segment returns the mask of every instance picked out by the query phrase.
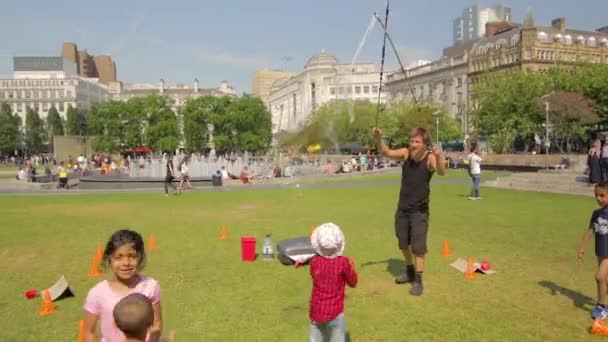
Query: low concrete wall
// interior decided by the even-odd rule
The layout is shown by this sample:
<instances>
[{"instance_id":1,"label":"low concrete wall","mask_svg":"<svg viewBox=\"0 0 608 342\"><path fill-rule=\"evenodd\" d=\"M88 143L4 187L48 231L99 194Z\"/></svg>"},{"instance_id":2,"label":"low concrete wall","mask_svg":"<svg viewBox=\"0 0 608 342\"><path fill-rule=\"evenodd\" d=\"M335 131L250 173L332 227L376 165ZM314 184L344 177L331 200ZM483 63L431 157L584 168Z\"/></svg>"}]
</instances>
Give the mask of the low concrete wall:
<instances>
[{"instance_id":1,"label":"low concrete wall","mask_svg":"<svg viewBox=\"0 0 608 342\"><path fill-rule=\"evenodd\" d=\"M156 188L160 190L164 189L164 178L149 178L139 177L117 176L91 175L93 176L80 177L79 189L147 189ZM197 188L213 186L211 177L192 177L190 181L193 188ZM175 179L173 183L176 187L179 183L179 180Z\"/></svg>"},{"instance_id":2,"label":"low concrete wall","mask_svg":"<svg viewBox=\"0 0 608 342\"><path fill-rule=\"evenodd\" d=\"M543 154L542 155L522 154L484 154L482 165L501 165L524 166L544 168L546 162L551 167L560 164L563 157L570 159L570 168L571 170L583 172L586 167L587 156L579 154L550 154L547 156ZM460 157L460 158L467 157L461 153L446 153L446 155L453 159Z\"/></svg>"}]
</instances>

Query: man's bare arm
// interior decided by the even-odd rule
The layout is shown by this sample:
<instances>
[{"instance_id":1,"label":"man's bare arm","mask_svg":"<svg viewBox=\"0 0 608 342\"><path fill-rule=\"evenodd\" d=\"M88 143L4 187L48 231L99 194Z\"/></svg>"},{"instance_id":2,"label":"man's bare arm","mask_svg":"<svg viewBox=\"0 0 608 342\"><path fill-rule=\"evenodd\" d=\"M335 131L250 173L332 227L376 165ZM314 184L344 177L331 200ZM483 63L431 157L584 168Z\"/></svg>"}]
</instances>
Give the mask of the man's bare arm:
<instances>
[{"instance_id":1,"label":"man's bare arm","mask_svg":"<svg viewBox=\"0 0 608 342\"><path fill-rule=\"evenodd\" d=\"M378 128L374 128L374 136L376 140L376 145L379 152L385 156L392 159L403 160L408 158L409 154L409 150L406 148L394 149L390 149L382 139L382 130Z\"/></svg>"}]
</instances>

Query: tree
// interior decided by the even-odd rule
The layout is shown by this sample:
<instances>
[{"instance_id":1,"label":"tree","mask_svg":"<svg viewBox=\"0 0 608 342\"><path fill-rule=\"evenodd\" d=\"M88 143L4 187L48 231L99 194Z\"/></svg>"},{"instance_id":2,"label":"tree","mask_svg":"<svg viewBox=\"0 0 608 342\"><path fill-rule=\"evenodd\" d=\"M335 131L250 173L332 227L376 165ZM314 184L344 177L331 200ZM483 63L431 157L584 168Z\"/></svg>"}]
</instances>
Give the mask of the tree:
<instances>
[{"instance_id":1,"label":"tree","mask_svg":"<svg viewBox=\"0 0 608 342\"><path fill-rule=\"evenodd\" d=\"M146 114L147 122L146 136L148 145L159 151L173 151L178 147L180 140L180 134L178 124L178 118L171 108L171 101L168 97L151 95L143 98L143 109Z\"/></svg>"},{"instance_id":2,"label":"tree","mask_svg":"<svg viewBox=\"0 0 608 342\"><path fill-rule=\"evenodd\" d=\"M271 142L272 137L271 130L272 123L270 114L263 103L259 98L245 95L231 102L227 109L234 128L232 136L234 144L237 150L255 152L264 150L268 148Z\"/></svg>"},{"instance_id":3,"label":"tree","mask_svg":"<svg viewBox=\"0 0 608 342\"><path fill-rule=\"evenodd\" d=\"M77 127L77 109L73 107L69 104L67 108L66 117L65 130L67 135L77 135L78 128Z\"/></svg>"},{"instance_id":4,"label":"tree","mask_svg":"<svg viewBox=\"0 0 608 342\"><path fill-rule=\"evenodd\" d=\"M209 130L208 128L211 123L212 117L216 111L220 111L225 114L225 108L217 108L223 103L217 97L211 96L205 96L201 97L188 99L183 110L183 126L185 145L186 149L190 151L202 151L207 143L209 142Z\"/></svg>"},{"instance_id":5,"label":"tree","mask_svg":"<svg viewBox=\"0 0 608 342\"><path fill-rule=\"evenodd\" d=\"M31 108L27 108L25 128L26 126L25 135L26 141L30 154L37 154L41 152L43 142L44 132L44 122L40 118L37 112Z\"/></svg>"},{"instance_id":6,"label":"tree","mask_svg":"<svg viewBox=\"0 0 608 342\"><path fill-rule=\"evenodd\" d=\"M394 146L408 146L410 130L416 127L426 128L431 137L435 137L436 126L433 114L439 110L439 105L427 104L419 106L406 102L394 103L378 111L377 105L369 101L332 101L323 105L311 115L309 123L297 133L289 135L280 141L283 146L291 146L295 145L304 146L319 144L326 150L339 150L341 146L358 146L362 148L372 148L375 144L372 133L372 128L376 125L384 130L384 135L389 139L389 143ZM442 142L458 139L462 136L457 122L443 113L440 113L440 138Z\"/></svg>"},{"instance_id":7,"label":"tree","mask_svg":"<svg viewBox=\"0 0 608 342\"><path fill-rule=\"evenodd\" d=\"M140 97L135 97L128 100L126 104L123 106L123 110L119 115L124 127L121 136L121 144L127 148L135 148L141 146L146 145L146 140L145 131L147 126L146 105L146 98Z\"/></svg>"},{"instance_id":8,"label":"tree","mask_svg":"<svg viewBox=\"0 0 608 342\"><path fill-rule=\"evenodd\" d=\"M53 141L53 137L57 135L64 135L64 131L63 120L54 106L52 106L48 112L47 117L47 124L46 124L49 141L51 144Z\"/></svg>"},{"instance_id":9,"label":"tree","mask_svg":"<svg viewBox=\"0 0 608 342\"><path fill-rule=\"evenodd\" d=\"M108 100L108 101L100 102L93 104L88 114L88 123L89 133L94 136L93 145L94 149L101 152L112 153L119 151L124 141L124 126L120 115L126 111L126 102Z\"/></svg>"},{"instance_id":10,"label":"tree","mask_svg":"<svg viewBox=\"0 0 608 342\"><path fill-rule=\"evenodd\" d=\"M399 102L391 105L388 109L386 116L387 125L384 131L391 144L395 146L407 146L409 143L409 134L412 129L420 127L425 129L429 134L433 143L438 140L443 143L462 139L462 133L456 120L450 117L442 110L438 104L429 103L425 104L417 105L407 102ZM437 129L435 113L439 113L439 137L437 137Z\"/></svg>"},{"instance_id":11,"label":"tree","mask_svg":"<svg viewBox=\"0 0 608 342\"><path fill-rule=\"evenodd\" d=\"M471 117L478 134L488 137L491 148L498 153L509 152L516 137L526 138L532 135L538 128L544 117L534 107L533 101L552 90L547 75L538 73L527 73L523 71L509 71L507 72L493 72L482 75L479 82L473 89L472 97L474 105Z\"/></svg>"},{"instance_id":12,"label":"tree","mask_svg":"<svg viewBox=\"0 0 608 342\"><path fill-rule=\"evenodd\" d=\"M10 105L3 103L0 106L0 153L11 154L20 147L20 130L21 120L19 116L13 114Z\"/></svg>"}]
</instances>

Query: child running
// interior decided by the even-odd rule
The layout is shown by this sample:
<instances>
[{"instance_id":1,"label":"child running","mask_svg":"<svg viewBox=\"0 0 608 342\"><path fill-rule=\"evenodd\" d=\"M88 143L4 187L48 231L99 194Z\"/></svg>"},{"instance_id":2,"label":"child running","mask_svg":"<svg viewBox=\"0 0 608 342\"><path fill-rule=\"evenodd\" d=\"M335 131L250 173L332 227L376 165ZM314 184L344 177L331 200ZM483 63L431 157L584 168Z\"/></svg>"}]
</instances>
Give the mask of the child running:
<instances>
[{"instance_id":1,"label":"child running","mask_svg":"<svg viewBox=\"0 0 608 342\"><path fill-rule=\"evenodd\" d=\"M591 313L592 319L605 319L608 315L607 299L608 283L608 183L602 182L595 185L595 198L600 208L593 211L588 228L584 234L577 252L577 258L579 262L582 260L585 247L592 234L595 234L595 252L598 264L598 269L595 276L597 284L597 304Z\"/></svg>"}]
</instances>

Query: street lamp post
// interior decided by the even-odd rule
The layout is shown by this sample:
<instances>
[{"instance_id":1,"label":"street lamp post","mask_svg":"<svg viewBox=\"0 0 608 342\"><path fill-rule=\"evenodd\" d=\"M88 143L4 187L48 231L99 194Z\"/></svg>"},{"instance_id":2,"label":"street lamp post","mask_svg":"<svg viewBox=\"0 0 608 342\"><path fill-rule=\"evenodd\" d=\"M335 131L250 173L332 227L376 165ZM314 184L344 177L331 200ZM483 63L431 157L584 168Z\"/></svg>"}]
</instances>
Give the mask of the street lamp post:
<instances>
[{"instance_id":1,"label":"street lamp post","mask_svg":"<svg viewBox=\"0 0 608 342\"><path fill-rule=\"evenodd\" d=\"M438 111L437 111L433 113L434 118L435 116L436 122L436 142L438 146L439 144L439 118L441 113Z\"/></svg>"},{"instance_id":2,"label":"street lamp post","mask_svg":"<svg viewBox=\"0 0 608 342\"><path fill-rule=\"evenodd\" d=\"M545 169L548 170L548 158L550 145L549 134L549 103L546 99L545 101L545 105L546 119L545 126L546 124L546 133L545 138L546 136L545 143L546 152L545 163Z\"/></svg>"},{"instance_id":3,"label":"street lamp post","mask_svg":"<svg viewBox=\"0 0 608 342\"><path fill-rule=\"evenodd\" d=\"M549 131L549 106L548 97L552 95L553 91L541 97L541 100L544 100L545 106L545 112L546 116L545 125L545 141L544 143L546 151L545 156L545 170L548 170L548 158L550 146Z\"/></svg>"}]
</instances>

